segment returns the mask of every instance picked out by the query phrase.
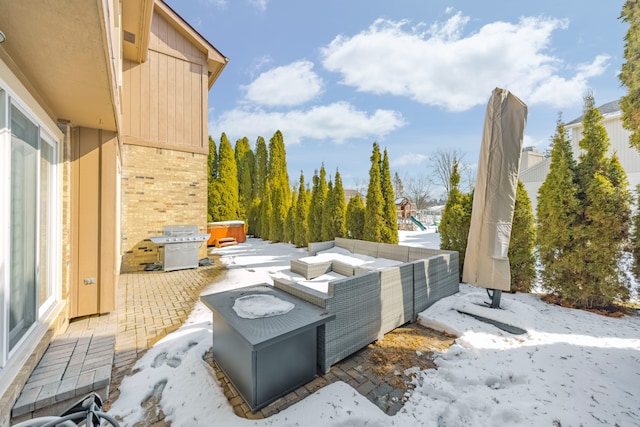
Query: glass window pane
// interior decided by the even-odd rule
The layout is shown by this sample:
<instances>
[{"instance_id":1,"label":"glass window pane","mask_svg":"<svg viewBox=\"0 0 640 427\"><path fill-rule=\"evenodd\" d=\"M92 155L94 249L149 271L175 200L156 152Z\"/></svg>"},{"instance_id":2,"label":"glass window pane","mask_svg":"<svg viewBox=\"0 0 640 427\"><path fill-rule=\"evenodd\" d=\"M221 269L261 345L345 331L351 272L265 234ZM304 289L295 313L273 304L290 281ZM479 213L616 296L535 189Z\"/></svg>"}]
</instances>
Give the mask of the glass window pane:
<instances>
[{"instance_id":1,"label":"glass window pane","mask_svg":"<svg viewBox=\"0 0 640 427\"><path fill-rule=\"evenodd\" d=\"M54 148L41 138L40 177L40 223L39 232L40 238L39 247L38 290L38 306L42 306L49 298L52 294L52 282L50 257L52 253L51 240L51 234L54 228L52 222L53 182Z\"/></svg>"},{"instance_id":2,"label":"glass window pane","mask_svg":"<svg viewBox=\"0 0 640 427\"><path fill-rule=\"evenodd\" d=\"M12 104L11 109L11 187L10 202L11 206L10 223L10 283L9 306L9 349L12 349L36 320L36 235L37 179L38 157L37 147L38 143L38 128Z\"/></svg>"},{"instance_id":3,"label":"glass window pane","mask_svg":"<svg viewBox=\"0 0 640 427\"><path fill-rule=\"evenodd\" d=\"M6 93L4 90L0 89L0 130L6 128Z\"/></svg>"}]
</instances>

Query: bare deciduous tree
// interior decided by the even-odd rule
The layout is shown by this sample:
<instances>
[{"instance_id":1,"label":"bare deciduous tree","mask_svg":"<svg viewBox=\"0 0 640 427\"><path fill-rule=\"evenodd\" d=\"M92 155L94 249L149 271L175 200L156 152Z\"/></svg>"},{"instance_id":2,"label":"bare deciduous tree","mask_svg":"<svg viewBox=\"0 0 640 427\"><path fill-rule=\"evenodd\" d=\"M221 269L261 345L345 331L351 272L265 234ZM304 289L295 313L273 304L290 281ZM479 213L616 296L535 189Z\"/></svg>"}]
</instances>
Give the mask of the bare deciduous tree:
<instances>
[{"instance_id":1,"label":"bare deciduous tree","mask_svg":"<svg viewBox=\"0 0 640 427\"><path fill-rule=\"evenodd\" d=\"M415 177L405 177L405 194L414 204L417 211L427 209L429 201L431 198L431 194L433 182L430 177L423 175Z\"/></svg>"},{"instance_id":2,"label":"bare deciduous tree","mask_svg":"<svg viewBox=\"0 0 640 427\"><path fill-rule=\"evenodd\" d=\"M451 149L447 151L439 149L432 155L433 180L435 185L443 187L445 194L449 194L450 190L450 180L453 169L453 165L457 162L461 165L464 154L455 149Z\"/></svg>"},{"instance_id":3,"label":"bare deciduous tree","mask_svg":"<svg viewBox=\"0 0 640 427\"><path fill-rule=\"evenodd\" d=\"M450 191L450 179L454 163L458 162L458 171L462 177L461 190L470 192L475 185L476 175L477 168L463 162L465 154L457 149L451 149L447 151L440 149L431 157L433 172L433 184L444 189L443 193L446 196Z\"/></svg>"},{"instance_id":4,"label":"bare deciduous tree","mask_svg":"<svg viewBox=\"0 0 640 427\"><path fill-rule=\"evenodd\" d=\"M368 180L357 178L355 178L354 181L355 190L360 194L362 195L366 194L368 185Z\"/></svg>"},{"instance_id":5,"label":"bare deciduous tree","mask_svg":"<svg viewBox=\"0 0 640 427\"><path fill-rule=\"evenodd\" d=\"M405 194L406 192L403 183L399 176L397 170L394 174L392 182L395 197L401 197L407 195Z\"/></svg>"}]
</instances>

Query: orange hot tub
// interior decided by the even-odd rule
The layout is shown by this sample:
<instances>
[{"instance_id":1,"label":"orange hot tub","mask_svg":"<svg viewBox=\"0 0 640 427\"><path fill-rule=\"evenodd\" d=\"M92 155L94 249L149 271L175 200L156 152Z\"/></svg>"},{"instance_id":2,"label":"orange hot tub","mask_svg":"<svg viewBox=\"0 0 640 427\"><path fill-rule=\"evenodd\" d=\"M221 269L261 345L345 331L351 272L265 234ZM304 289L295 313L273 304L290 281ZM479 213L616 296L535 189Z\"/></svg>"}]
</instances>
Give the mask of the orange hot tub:
<instances>
[{"instance_id":1,"label":"orange hot tub","mask_svg":"<svg viewBox=\"0 0 640 427\"><path fill-rule=\"evenodd\" d=\"M214 246L219 239L224 239L233 238L238 244L246 241L245 221L241 221L231 221L209 222L207 225L207 233L211 235L207 243L208 246Z\"/></svg>"}]
</instances>

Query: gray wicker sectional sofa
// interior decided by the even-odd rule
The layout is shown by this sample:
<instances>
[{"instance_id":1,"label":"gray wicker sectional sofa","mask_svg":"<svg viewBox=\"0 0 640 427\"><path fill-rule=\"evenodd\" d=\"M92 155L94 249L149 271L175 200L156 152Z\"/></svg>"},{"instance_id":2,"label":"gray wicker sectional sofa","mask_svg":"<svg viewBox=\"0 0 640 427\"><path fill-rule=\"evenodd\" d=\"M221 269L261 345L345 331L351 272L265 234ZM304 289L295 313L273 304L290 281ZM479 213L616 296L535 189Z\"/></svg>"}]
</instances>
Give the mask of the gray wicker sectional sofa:
<instances>
[{"instance_id":1,"label":"gray wicker sectional sofa","mask_svg":"<svg viewBox=\"0 0 640 427\"><path fill-rule=\"evenodd\" d=\"M327 242L309 243L309 257L291 261L291 271L309 280L331 271L346 277L330 281L326 293L308 287L292 280L274 277L274 286L325 309L337 317L318 329L318 368L320 372L328 372L331 366L401 325L416 320L418 314L441 298L454 294L459 290L457 252L387 244L340 238ZM364 255L381 260L388 260L393 265L375 268L364 263L351 263L342 259L328 259L315 255L335 247L345 249L351 253Z\"/></svg>"}]
</instances>

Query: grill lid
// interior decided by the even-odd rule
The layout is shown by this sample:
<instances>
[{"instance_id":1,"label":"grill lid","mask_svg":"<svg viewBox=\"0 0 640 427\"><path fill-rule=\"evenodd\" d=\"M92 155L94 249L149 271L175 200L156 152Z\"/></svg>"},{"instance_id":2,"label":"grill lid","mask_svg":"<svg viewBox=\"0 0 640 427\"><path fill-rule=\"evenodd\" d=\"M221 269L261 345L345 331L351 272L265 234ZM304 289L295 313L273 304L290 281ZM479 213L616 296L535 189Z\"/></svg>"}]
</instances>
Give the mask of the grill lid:
<instances>
[{"instance_id":1,"label":"grill lid","mask_svg":"<svg viewBox=\"0 0 640 427\"><path fill-rule=\"evenodd\" d=\"M165 226L163 232L165 233L161 236L151 236L150 239L154 244L191 242L200 242L207 241L211 234L198 234L198 225L171 225L169 226Z\"/></svg>"}]
</instances>

